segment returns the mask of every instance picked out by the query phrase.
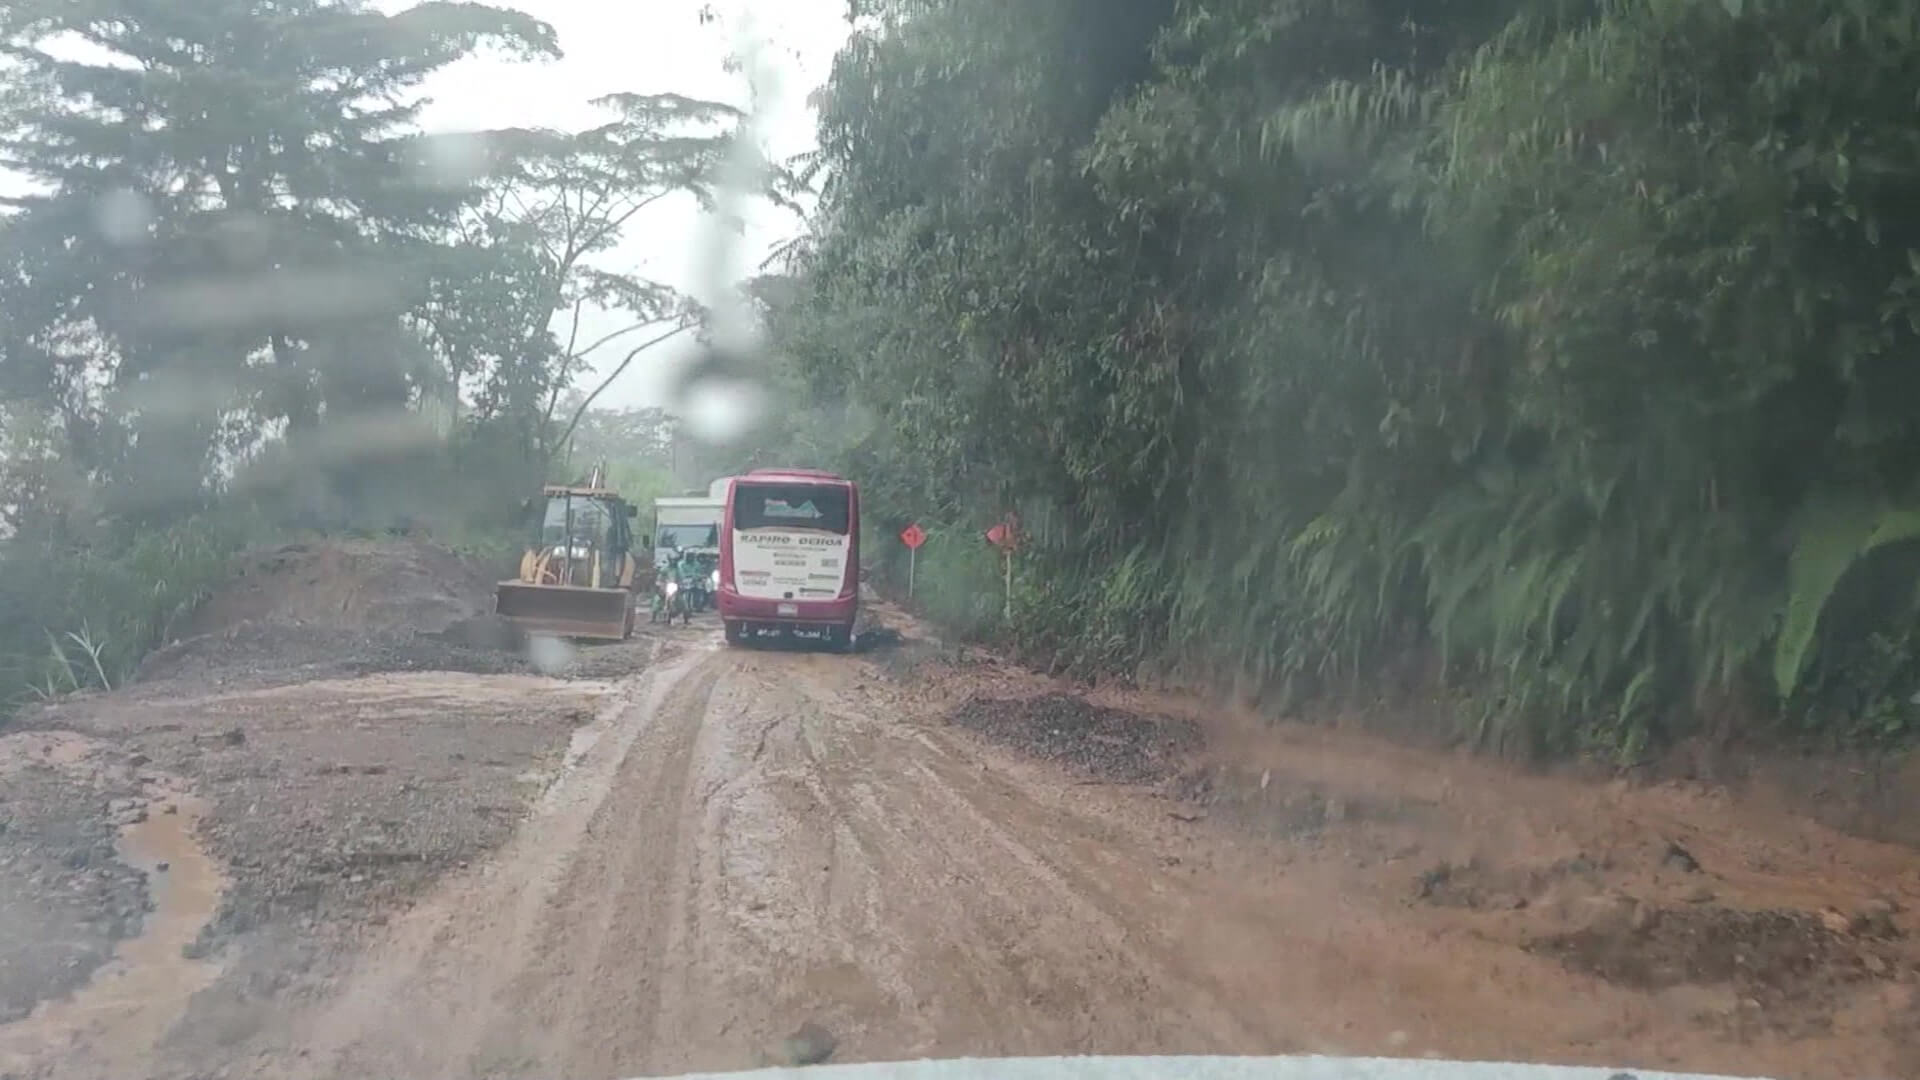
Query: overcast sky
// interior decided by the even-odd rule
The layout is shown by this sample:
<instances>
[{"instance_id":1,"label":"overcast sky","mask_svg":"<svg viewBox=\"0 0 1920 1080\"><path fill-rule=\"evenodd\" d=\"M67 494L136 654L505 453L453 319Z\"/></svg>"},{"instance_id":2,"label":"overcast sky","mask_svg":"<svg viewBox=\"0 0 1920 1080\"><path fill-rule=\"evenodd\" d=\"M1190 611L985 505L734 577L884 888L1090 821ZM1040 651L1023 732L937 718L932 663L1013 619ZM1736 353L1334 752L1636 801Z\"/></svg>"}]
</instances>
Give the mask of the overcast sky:
<instances>
[{"instance_id":1,"label":"overcast sky","mask_svg":"<svg viewBox=\"0 0 1920 1080\"><path fill-rule=\"evenodd\" d=\"M528 64L487 57L472 58L443 71L423 88L433 102L422 119L430 131L463 131L515 127L584 128L605 119L586 103L614 92L672 92L756 108L756 121L770 155L777 161L814 145L813 116L804 99L824 81L847 33L846 0L494 0L534 15L555 27L565 58L554 63ZM658 202L629 224L624 247L605 261L611 269L632 270L710 301L714 280L735 280L754 269L772 246L799 233L803 224L790 214L764 207L752 217L745 236L735 239L715 229L688 197ZM664 347L634 363L597 403L613 406L662 403L664 367L676 357ZM746 72L728 73L725 59L748 47L766 79L756 101ZM721 243L730 272L716 276L704 268ZM582 331L583 341L620 327L621 322L605 318ZM615 344L596 357L600 370L609 370L626 352ZM406 0L382 0L380 7L395 10L411 6ZM703 24L701 10L709 7L721 18Z\"/></svg>"}]
</instances>

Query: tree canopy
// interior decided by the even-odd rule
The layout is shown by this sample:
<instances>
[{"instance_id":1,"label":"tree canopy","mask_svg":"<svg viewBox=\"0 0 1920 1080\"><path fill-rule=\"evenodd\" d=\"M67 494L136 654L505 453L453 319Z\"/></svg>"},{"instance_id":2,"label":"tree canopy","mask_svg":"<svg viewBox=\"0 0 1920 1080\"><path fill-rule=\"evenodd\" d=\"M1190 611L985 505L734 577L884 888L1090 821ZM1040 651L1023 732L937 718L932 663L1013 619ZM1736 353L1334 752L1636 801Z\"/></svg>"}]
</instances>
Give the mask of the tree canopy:
<instances>
[{"instance_id":1,"label":"tree canopy","mask_svg":"<svg viewBox=\"0 0 1920 1080\"><path fill-rule=\"evenodd\" d=\"M1128 673L1158 665L1294 700L1445 687L1466 736L1533 751L1602 747L1624 755L1694 731L1900 737L1914 730L1916 588L1915 294L1920 6L1907 0L1424 0L1125 0L1033 6L999 0L858 3L858 28L820 97L824 191L814 234L786 266L768 324L795 381L842 432L823 452L868 483L872 508L962 535L1016 508L1034 536L1011 628L973 598L994 588L980 545L954 547L947 612L1067 666Z\"/></svg>"},{"instance_id":2,"label":"tree canopy","mask_svg":"<svg viewBox=\"0 0 1920 1080\"><path fill-rule=\"evenodd\" d=\"M599 378L587 382L589 353L619 347L629 359L702 321L699 305L615 258L624 230L661 200L680 193L710 205L742 140L744 115L731 105L672 94L617 93L597 101L605 121L582 131L530 130L427 134L419 123L426 79L482 50L533 62L561 55L553 28L508 6L430 1L390 13L361 0L27 0L0 9L0 169L11 176L0 196L0 570L0 703L47 674L48 642L79 631L108 650L96 677L109 679L155 642L253 523L286 528L382 528L435 517L456 525L497 522L563 460ZM583 336L581 311L591 306L612 329Z\"/></svg>"}]
</instances>

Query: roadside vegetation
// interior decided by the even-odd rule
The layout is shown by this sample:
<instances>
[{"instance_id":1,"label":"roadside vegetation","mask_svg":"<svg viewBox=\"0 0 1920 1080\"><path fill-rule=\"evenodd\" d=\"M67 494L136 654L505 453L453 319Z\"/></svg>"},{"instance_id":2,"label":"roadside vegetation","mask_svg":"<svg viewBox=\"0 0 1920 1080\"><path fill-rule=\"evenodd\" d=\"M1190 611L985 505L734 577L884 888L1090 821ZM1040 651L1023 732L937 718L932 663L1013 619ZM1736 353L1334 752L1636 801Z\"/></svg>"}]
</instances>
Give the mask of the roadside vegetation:
<instances>
[{"instance_id":1,"label":"roadside vegetation","mask_svg":"<svg viewBox=\"0 0 1920 1080\"><path fill-rule=\"evenodd\" d=\"M537 63L560 53L551 27L507 7L429 2L389 15L356 0L171 4L26 0L0 15L0 396L0 712L31 698L120 684L226 571L236 550L288 536L429 530L447 544L490 551L518 543L521 501L544 479L571 479L604 459L641 500L668 486L670 417L596 405L607 367L588 371L588 354L644 361L659 344L702 332L705 312L676 290L624 269L609 255L632 224L665 198L713 199L722 165L734 162L744 116L730 105L672 95L615 94L600 101L606 123L581 132L522 130L427 136L418 122L422 81L464 57L485 51Z\"/></svg>"},{"instance_id":2,"label":"roadside vegetation","mask_svg":"<svg viewBox=\"0 0 1920 1080\"><path fill-rule=\"evenodd\" d=\"M863 481L884 575L905 577L899 526L925 527L914 599L956 632L1003 641L1052 671L1194 680L1287 707L1417 700L1443 734L1510 753L1642 755L1685 736L1898 745L1920 730L1920 432L1911 403L1920 384L1920 134L1920 0L1060 0L854 0L854 35L821 93L818 153L757 194L788 200L804 178L819 189L810 232L751 286L772 359L753 445L687 458L664 414L599 409L586 358L703 334L707 311L605 257L634 219L663 198L714 199L746 119L731 106L670 95L611 95L599 129L426 136L416 121L422 80L482 49L535 61L559 52L551 27L502 6L428 3L391 15L346 0L178 5L29 1L1 14L0 391L0 702L121 683L243 546L297 533L427 530L461 547L500 548L528 489L606 460L637 502L742 461L829 464ZM1007 619L998 559L979 532L1012 512L1025 536ZM587 308L618 313L611 335L582 331Z\"/></svg>"},{"instance_id":3,"label":"roadside vegetation","mask_svg":"<svg viewBox=\"0 0 1920 1080\"><path fill-rule=\"evenodd\" d=\"M1418 693L1448 733L1503 752L1640 755L1687 735L1859 743L1902 742L1920 726L1919 548L1920 234L1920 5L1908 0L1061 0L856 0L857 33L820 97L823 191L812 237L756 289L787 379L815 411L767 438L765 453L827 460L863 481L890 575L905 572L894 530L915 519L935 537L921 553L917 596L931 615L1012 641L1037 662L1091 674L1173 673L1290 704ZM1000 625L998 564L976 537L1009 510L1025 525L1013 622Z\"/></svg>"}]
</instances>

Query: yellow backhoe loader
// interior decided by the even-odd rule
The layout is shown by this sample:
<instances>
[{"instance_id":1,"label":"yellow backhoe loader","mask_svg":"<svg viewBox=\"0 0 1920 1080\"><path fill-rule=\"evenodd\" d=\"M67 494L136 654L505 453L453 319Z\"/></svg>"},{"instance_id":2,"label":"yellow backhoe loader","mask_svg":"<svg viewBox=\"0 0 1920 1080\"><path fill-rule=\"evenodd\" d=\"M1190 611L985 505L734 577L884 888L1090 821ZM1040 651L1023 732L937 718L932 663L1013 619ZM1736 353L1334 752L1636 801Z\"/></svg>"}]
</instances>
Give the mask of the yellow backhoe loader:
<instances>
[{"instance_id":1,"label":"yellow backhoe loader","mask_svg":"<svg viewBox=\"0 0 1920 1080\"><path fill-rule=\"evenodd\" d=\"M497 584L495 612L526 632L569 638L617 641L630 637L634 619L634 595L643 586L640 560L635 557L632 524L638 509L603 485L604 468L596 468L583 485L546 485L539 503L533 541L523 554L517 579Z\"/></svg>"}]
</instances>

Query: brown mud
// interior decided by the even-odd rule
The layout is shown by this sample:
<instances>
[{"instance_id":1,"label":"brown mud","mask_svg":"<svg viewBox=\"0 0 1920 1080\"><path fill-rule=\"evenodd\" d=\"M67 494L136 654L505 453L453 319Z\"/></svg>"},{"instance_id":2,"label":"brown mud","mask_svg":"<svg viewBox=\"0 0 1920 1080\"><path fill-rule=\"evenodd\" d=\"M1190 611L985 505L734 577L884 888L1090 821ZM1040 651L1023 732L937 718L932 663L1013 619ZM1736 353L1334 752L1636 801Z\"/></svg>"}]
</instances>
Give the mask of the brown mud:
<instances>
[{"instance_id":1,"label":"brown mud","mask_svg":"<svg viewBox=\"0 0 1920 1080\"><path fill-rule=\"evenodd\" d=\"M90 1011L115 964L0 1031L0 1047L40 1046L17 1074L92 1077L145 1052L156 1076L614 1077L748 1067L768 1061L1080 1053L1324 1053L1535 1061L1790 1078L1920 1076L1920 954L1914 943L1920 852L1838 831L1765 794L1696 780L1577 780L1320 728L1276 728L1183 695L1075 690L992 659L942 646L898 611L876 606L904 641L854 657L725 647L712 620L593 653L594 681L447 672L383 673L266 687L190 686L71 702L41 719L80 734L36 733L101 766L87 805L154 812L156 782L191 784L170 818L200 817L189 848L125 852L116 865L145 862L154 912L121 949L193 933L171 956L130 960L121 979L167 978L132 1009ZM156 860L189 865L198 851L222 882L217 900L169 901Z\"/></svg>"}]
</instances>

